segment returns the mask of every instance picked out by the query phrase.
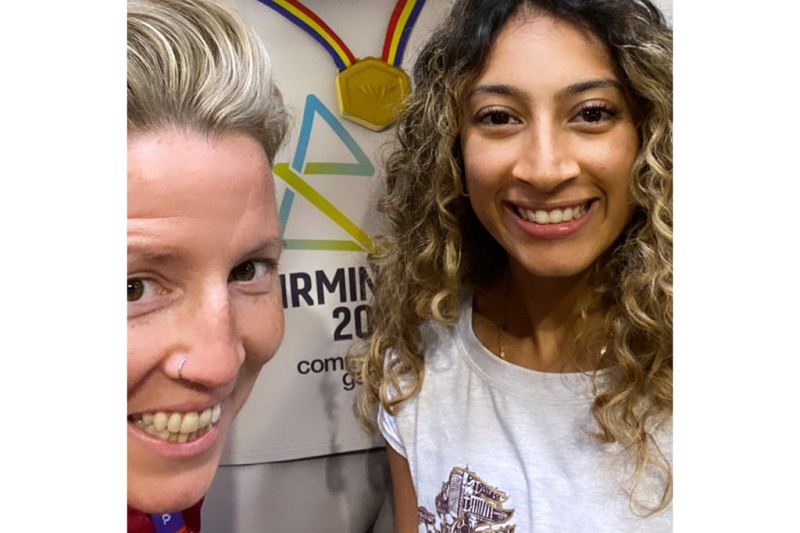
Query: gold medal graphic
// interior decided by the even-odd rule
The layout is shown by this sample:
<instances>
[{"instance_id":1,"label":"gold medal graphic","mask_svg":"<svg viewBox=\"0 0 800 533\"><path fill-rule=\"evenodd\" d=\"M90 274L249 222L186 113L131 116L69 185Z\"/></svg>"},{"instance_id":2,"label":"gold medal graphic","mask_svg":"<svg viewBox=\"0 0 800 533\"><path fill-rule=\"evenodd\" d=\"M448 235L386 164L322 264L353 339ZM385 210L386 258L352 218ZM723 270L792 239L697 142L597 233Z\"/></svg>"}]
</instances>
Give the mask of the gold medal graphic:
<instances>
[{"instance_id":1,"label":"gold medal graphic","mask_svg":"<svg viewBox=\"0 0 800 533\"><path fill-rule=\"evenodd\" d=\"M340 114L345 118L374 131L381 131L394 122L403 99L410 93L410 85L408 77L403 70L374 57L365 57L338 74L335 81Z\"/></svg>"},{"instance_id":2,"label":"gold medal graphic","mask_svg":"<svg viewBox=\"0 0 800 533\"><path fill-rule=\"evenodd\" d=\"M407 40L425 0L398 0L392 13L387 29L381 58L367 57L357 60L341 38L320 18L298 0L259 0L295 24L319 42L331 56L339 71L335 80L339 112L343 118L376 132L384 129L394 122L403 100L410 92L410 83L407 75L400 67Z\"/></svg>"}]
</instances>

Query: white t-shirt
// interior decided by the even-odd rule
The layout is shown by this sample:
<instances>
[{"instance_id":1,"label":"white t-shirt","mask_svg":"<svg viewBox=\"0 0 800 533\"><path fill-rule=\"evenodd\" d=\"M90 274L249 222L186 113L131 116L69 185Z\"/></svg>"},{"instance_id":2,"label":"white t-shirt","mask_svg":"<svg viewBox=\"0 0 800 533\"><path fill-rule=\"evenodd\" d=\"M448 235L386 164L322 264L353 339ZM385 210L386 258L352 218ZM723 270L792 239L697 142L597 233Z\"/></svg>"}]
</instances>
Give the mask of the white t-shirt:
<instances>
[{"instance_id":1,"label":"white t-shirt","mask_svg":"<svg viewBox=\"0 0 800 533\"><path fill-rule=\"evenodd\" d=\"M472 330L472 298L465 298L458 325L450 326L429 322L422 327L426 350L424 382L416 395L400 405L396 418L381 409L377 421L387 442L408 460L418 501L420 532L456 532L579 533L670 532L672 528L672 506L646 519L633 513L623 487L631 471L631 457L617 444L600 444L587 434L597 427L590 410L593 398L591 377L581 373L541 373L513 365L493 355L479 341ZM654 436L671 465L672 459L672 422ZM638 495L658 502L660 484L654 483L656 473L643 480Z\"/></svg>"}]
</instances>

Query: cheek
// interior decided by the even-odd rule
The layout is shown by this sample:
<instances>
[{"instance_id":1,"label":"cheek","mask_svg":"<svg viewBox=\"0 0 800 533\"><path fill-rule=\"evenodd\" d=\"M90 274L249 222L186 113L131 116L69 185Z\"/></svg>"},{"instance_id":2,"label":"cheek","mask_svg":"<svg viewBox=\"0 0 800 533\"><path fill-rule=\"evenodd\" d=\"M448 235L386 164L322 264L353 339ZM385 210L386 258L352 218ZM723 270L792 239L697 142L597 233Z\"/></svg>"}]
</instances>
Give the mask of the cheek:
<instances>
[{"instance_id":1,"label":"cheek","mask_svg":"<svg viewBox=\"0 0 800 533\"><path fill-rule=\"evenodd\" d=\"M462 131L461 138L461 156L463 168L463 174L462 178L467 191L472 191L478 185L477 181L482 174L481 164L481 159L476 157L472 157L475 149L475 142L469 131Z\"/></svg>"},{"instance_id":2,"label":"cheek","mask_svg":"<svg viewBox=\"0 0 800 533\"><path fill-rule=\"evenodd\" d=\"M493 228L499 223L497 219L500 215L499 206L497 199L503 187L503 180L498 175L492 164L484 159L476 158L470 162L464 161L466 191L469 196L468 200L474 213L485 228L496 238L498 237Z\"/></svg>"},{"instance_id":3,"label":"cheek","mask_svg":"<svg viewBox=\"0 0 800 533\"><path fill-rule=\"evenodd\" d=\"M249 364L260 367L272 358L277 351L282 341L284 333L284 315L279 293L272 293L257 301L243 306L239 314L240 331L245 345L247 362Z\"/></svg>"},{"instance_id":4,"label":"cheek","mask_svg":"<svg viewBox=\"0 0 800 533\"><path fill-rule=\"evenodd\" d=\"M147 327L128 327L127 338L127 388L129 395L159 363L159 355L161 351L160 340L163 336L159 329L151 325Z\"/></svg>"},{"instance_id":5,"label":"cheek","mask_svg":"<svg viewBox=\"0 0 800 533\"><path fill-rule=\"evenodd\" d=\"M618 143L596 146L593 151L585 153L585 169L595 177L608 196L616 202L628 203L630 199L630 190L631 174L638 152L638 144L635 139L627 138L621 138Z\"/></svg>"},{"instance_id":6,"label":"cheek","mask_svg":"<svg viewBox=\"0 0 800 533\"><path fill-rule=\"evenodd\" d=\"M620 187L627 187L635 161L639 153L639 145L636 130L631 127L630 129L609 152L608 157L609 174L616 176L620 183L625 183Z\"/></svg>"},{"instance_id":7,"label":"cheek","mask_svg":"<svg viewBox=\"0 0 800 533\"><path fill-rule=\"evenodd\" d=\"M491 142L473 135L468 137L462 144L464 175L464 181L471 197L474 191L482 193L477 196L493 196L504 187L512 172L517 156L518 144L510 142Z\"/></svg>"},{"instance_id":8,"label":"cheek","mask_svg":"<svg viewBox=\"0 0 800 533\"><path fill-rule=\"evenodd\" d=\"M470 202L474 204L478 200L484 200L490 196L490 192L493 186L492 173L491 167L486 161L476 157L475 159L465 160L464 165L464 180L466 191L470 197Z\"/></svg>"},{"instance_id":9,"label":"cheek","mask_svg":"<svg viewBox=\"0 0 800 533\"><path fill-rule=\"evenodd\" d=\"M638 152L637 148L638 144L633 136L626 134L603 139L592 142L586 142L576 147L575 151L584 170L603 178L604 181L614 181L625 180L629 175Z\"/></svg>"}]
</instances>

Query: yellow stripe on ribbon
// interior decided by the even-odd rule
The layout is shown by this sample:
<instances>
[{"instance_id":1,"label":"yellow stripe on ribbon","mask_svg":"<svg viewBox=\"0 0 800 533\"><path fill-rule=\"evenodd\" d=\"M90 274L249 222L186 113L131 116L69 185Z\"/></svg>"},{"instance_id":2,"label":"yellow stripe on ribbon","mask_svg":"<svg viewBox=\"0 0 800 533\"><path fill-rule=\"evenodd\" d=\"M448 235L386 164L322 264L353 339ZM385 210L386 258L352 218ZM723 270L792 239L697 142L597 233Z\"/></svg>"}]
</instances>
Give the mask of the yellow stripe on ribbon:
<instances>
[{"instance_id":1,"label":"yellow stripe on ribbon","mask_svg":"<svg viewBox=\"0 0 800 533\"><path fill-rule=\"evenodd\" d=\"M294 23L325 47L334 60L338 68L342 70L352 65L356 61L351 51L331 28L311 11L296 0L258 0L262 3L274 9Z\"/></svg>"}]
</instances>

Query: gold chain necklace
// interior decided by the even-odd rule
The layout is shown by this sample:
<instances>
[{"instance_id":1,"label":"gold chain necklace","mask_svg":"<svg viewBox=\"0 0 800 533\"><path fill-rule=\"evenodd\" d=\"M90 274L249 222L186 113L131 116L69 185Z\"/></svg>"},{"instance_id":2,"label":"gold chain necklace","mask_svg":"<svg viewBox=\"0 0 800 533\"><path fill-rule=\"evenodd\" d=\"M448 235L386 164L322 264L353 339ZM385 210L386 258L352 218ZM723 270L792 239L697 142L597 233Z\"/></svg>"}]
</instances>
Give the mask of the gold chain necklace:
<instances>
[{"instance_id":1,"label":"gold chain necklace","mask_svg":"<svg viewBox=\"0 0 800 533\"><path fill-rule=\"evenodd\" d=\"M503 278L502 291L503 309L501 325L498 327L499 331L499 355L503 361L507 359L504 347L504 330L506 326L507 314L507 288L508 270ZM607 344L604 344L600 350L600 358L604 357L607 351Z\"/></svg>"},{"instance_id":2,"label":"gold chain necklace","mask_svg":"<svg viewBox=\"0 0 800 533\"><path fill-rule=\"evenodd\" d=\"M503 280L502 287L502 321L499 327L499 354L502 360L506 360L506 354L504 348L504 330L506 326L507 312L507 290L508 270L506 270Z\"/></svg>"}]
</instances>

